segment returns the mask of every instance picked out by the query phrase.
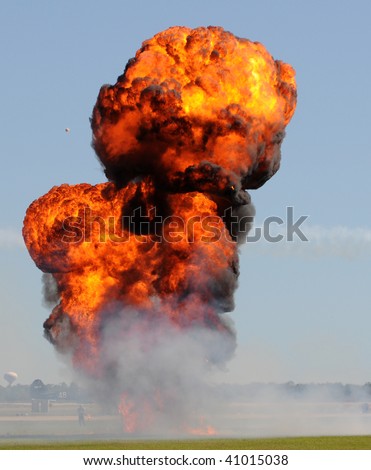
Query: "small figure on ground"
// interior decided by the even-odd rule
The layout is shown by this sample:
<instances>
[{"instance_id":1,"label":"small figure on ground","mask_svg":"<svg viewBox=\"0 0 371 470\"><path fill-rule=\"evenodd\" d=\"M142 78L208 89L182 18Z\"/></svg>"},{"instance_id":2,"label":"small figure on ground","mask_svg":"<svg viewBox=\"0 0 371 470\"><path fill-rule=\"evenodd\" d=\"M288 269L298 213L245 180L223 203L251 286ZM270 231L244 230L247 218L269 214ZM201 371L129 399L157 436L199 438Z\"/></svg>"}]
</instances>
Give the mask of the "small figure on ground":
<instances>
[{"instance_id":1,"label":"small figure on ground","mask_svg":"<svg viewBox=\"0 0 371 470\"><path fill-rule=\"evenodd\" d=\"M80 404L77 410L79 425L81 426L85 425L85 411L84 407Z\"/></svg>"}]
</instances>

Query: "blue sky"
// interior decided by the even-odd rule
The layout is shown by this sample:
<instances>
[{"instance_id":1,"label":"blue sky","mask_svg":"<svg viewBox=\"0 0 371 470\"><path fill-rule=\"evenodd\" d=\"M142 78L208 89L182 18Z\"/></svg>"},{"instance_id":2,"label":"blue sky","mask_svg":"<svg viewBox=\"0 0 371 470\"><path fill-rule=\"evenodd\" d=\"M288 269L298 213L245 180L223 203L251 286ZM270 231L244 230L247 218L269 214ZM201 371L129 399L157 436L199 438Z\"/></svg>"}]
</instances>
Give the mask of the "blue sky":
<instances>
[{"instance_id":1,"label":"blue sky","mask_svg":"<svg viewBox=\"0 0 371 470\"><path fill-rule=\"evenodd\" d=\"M0 4L1 84L2 91L0 121L1 146L0 225L0 371L15 370L21 383L28 383L37 377L47 382L69 381L69 371L42 335L42 324L49 312L42 304L41 272L35 267L24 246L20 235L24 214L31 201L45 193L54 185L85 182L95 184L105 179L91 146L90 117L100 86L105 83L114 83L143 40L172 25L198 26L219 25L239 36L262 42L273 56L293 65L297 72L298 106L283 143L281 169L266 185L251 194L257 211L256 225L273 215L285 218L286 207L293 206L296 216L309 215L302 229L309 237L309 243L251 243L242 248L240 286L236 294L236 309L231 315L235 321L239 345L236 356L218 379L239 382L263 381L328 382L363 383L371 380L370 258L371 253L370 186L371 162L369 140L371 93L370 83L371 5L367 0L343 1L236 0L205 2L190 0L184 2L166 1L39 1L2 0Z\"/></svg>"}]
</instances>

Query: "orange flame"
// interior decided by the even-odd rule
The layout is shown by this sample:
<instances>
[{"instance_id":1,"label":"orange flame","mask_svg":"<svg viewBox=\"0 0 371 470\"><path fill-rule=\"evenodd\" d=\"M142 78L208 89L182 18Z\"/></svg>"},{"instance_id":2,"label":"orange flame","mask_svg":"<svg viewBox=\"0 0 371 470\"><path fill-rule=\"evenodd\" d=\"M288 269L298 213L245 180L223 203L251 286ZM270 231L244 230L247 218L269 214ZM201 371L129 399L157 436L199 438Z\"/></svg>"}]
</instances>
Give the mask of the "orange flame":
<instances>
[{"instance_id":1,"label":"orange flame","mask_svg":"<svg viewBox=\"0 0 371 470\"><path fill-rule=\"evenodd\" d=\"M262 44L238 38L218 27L190 29L183 27L173 27L144 42L142 47L128 64L123 75L119 77L116 85L102 87L93 114L92 123L95 149L106 168L106 173L111 179L126 181L139 174L156 174L163 184L175 188L185 175L204 162L210 162L224 170L224 176L235 181L238 188L257 187L274 174L279 165L279 149L285 127L294 113L296 101L295 73L291 66L280 61L275 61ZM197 189L203 182L196 179L187 183Z\"/></svg>"},{"instance_id":2,"label":"orange flame","mask_svg":"<svg viewBox=\"0 0 371 470\"><path fill-rule=\"evenodd\" d=\"M124 432L131 434L135 432L139 432L148 429L151 425L153 421L152 409L149 404L145 401L141 402L140 407L138 405L129 394L123 393L120 398L119 408L119 412L122 418Z\"/></svg>"},{"instance_id":3,"label":"orange flame","mask_svg":"<svg viewBox=\"0 0 371 470\"><path fill-rule=\"evenodd\" d=\"M217 430L212 425L208 424L207 423L205 417L201 416L199 420L199 425L193 428L189 428L188 432L192 435L199 436L213 436L217 435Z\"/></svg>"},{"instance_id":4,"label":"orange flame","mask_svg":"<svg viewBox=\"0 0 371 470\"><path fill-rule=\"evenodd\" d=\"M72 351L74 364L93 377L103 377L105 365L102 350L102 332L109 319L122 317L142 320L121 337L144 328L149 329L158 319L165 318L177 329L201 326L233 338L233 333L219 313L233 309L233 293L237 285L238 267L236 230L232 226L233 216L245 214L250 202L246 189L259 187L278 170L280 159L280 147L286 126L294 113L296 102L294 71L290 65L275 60L261 44L237 37L219 27L197 28L173 27L144 42L115 85L101 88L92 116L93 144L110 182L92 186L88 184L56 186L29 206L24 222L23 236L31 256L40 269L54 277L60 299L44 325L47 335L60 351ZM131 417L130 396L120 400L122 413ZM222 361L232 353L234 342L232 338L230 349L226 348Z\"/></svg>"}]
</instances>

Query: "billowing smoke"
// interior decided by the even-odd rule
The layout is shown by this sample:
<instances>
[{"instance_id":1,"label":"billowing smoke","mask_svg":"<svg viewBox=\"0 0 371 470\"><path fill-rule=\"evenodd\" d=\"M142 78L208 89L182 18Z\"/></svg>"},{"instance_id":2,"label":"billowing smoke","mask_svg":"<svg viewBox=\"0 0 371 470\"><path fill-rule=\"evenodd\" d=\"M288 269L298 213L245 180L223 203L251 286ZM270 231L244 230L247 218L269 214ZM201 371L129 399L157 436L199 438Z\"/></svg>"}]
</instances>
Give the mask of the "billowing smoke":
<instances>
[{"instance_id":1,"label":"billowing smoke","mask_svg":"<svg viewBox=\"0 0 371 470\"><path fill-rule=\"evenodd\" d=\"M236 341L233 327L224 314L234 309L233 297L238 277L238 247L251 225L254 212L247 189L257 189L279 169L281 142L296 105L294 72L291 66L274 60L261 44L238 38L218 27L198 28L173 27L144 42L114 86L102 86L92 115L93 145L109 181L95 186L84 184L55 187L30 205L25 218L23 235L30 254L38 267L54 279L47 290L49 301L58 297L58 302L44 325L46 335L59 351L71 354L74 366L94 382L103 395L117 405L125 417L127 431L150 426L152 416L155 427L164 414L172 421L175 402L181 422L188 411L180 413L187 390L200 400L197 383L208 368L224 363L233 355Z\"/></svg>"}]
</instances>

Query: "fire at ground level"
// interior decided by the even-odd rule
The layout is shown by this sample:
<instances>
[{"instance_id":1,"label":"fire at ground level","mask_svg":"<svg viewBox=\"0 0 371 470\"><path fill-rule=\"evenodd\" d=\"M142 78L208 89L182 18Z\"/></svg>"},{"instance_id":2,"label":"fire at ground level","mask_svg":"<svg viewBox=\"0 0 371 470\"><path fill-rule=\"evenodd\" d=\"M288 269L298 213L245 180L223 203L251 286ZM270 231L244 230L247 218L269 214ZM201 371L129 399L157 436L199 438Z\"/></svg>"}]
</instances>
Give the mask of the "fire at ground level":
<instances>
[{"instance_id":1,"label":"fire at ground level","mask_svg":"<svg viewBox=\"0 0 371 470\"><path fill-rule=\"evenodd\" d=\"M0 403L0 441L21 441L33 439L51 440L55 441L77 439L87 440L102 439L134 439L223 438L244 437L248 438L265 437L322 435L371 435L371 403L355 401L350 402L342 401L327 402L287 401L283 403L269 401L256 403L246 402L231 402L207 420L202 417L194 417L194 429L161 429L161 433L126 433L121 416L117 414L111 415L105 413L100 406L94 403L84 404L84 423L79 423L78 414L79 403L48 402L48 412L32 411L31 403Z\"/></svg>"}]
</instances>

